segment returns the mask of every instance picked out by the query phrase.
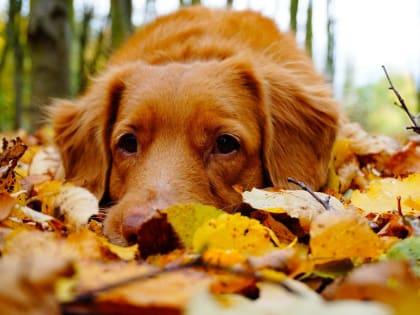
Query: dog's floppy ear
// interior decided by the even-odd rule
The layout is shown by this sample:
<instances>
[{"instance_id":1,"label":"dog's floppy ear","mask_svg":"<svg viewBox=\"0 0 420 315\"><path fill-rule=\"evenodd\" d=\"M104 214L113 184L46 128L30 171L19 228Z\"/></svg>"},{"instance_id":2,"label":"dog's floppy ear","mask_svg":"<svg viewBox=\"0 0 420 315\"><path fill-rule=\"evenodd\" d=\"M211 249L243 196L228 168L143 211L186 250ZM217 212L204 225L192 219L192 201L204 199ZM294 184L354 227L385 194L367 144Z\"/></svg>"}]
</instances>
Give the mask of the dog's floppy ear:
<instances>
[{"instance_id":1,"label":"dog's floppy ear","mask_svg":"<svg viewBox=\"0 0 420 315\"><path fill-rule=\"evenodd\" d=\"M49 114L55 133L55 141L61 153L66 175L66 180L89 189L98 199L102 198L106 188L107 176L110 160L109 139L118 109L119 104L125 88L122 78L124 69L113 69L95 81L87 92L79 99L75 101L61 100L56 100L49 110Z\"/></svg>"},{"instance_id":2,"label":"dog's floppy ear","mask_svg":"<svg viewBox=\"0 0 420 315\"><path fill-rule=\"evenodd\" d=\"M336 132L338 116L338 109L327 84L323 83L323 78L315 74L312 69L304 69L306 65L290 67L276 65L275 67L263 66L259 71L263 81L265 121L263 143L263 161L267 174L273 185L283 187L297 188L288 183L287 177L292 177L303 182L313 189L317 189L325 183L330 155Z\"/></svg>"}]
</instances>

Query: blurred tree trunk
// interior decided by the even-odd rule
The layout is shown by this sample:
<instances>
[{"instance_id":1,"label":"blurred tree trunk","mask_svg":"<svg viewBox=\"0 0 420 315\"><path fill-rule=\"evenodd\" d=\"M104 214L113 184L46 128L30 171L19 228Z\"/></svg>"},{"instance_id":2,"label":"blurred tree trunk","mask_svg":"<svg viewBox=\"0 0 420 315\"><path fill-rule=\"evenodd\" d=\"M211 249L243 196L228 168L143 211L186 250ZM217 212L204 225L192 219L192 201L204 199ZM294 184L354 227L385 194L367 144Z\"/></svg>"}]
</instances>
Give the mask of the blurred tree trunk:
<instances>
[{"instance_id":1,"label":"blurred tree trunk","mask_svg":"<svg viewBox=\"0 0 420 315\"><path fill-rule=\"evenodd\" d=\"M227 0L226 5L229 9L230 8L233 6L233 0Z\"/></svg>"},{"instance_id":2,"label":"blurred tree trunk","mask_svg":"<svg viewBox=\"0 0 420 315\"><path fill-rule=\"evenodd\" d=\"M201 0L190 0L184 1L186 0L180 0L179 3L180 7L184 6L195 5L199 5L201 4ZM228 0L227 2L233 2Z\"/></svg>"},{"instance_id":3,"label":"blurred tree trunk","mask_svg":"<svg viewBox=\"0 0 420 315\"><path fill-rule=\"evenodd\" d=\"M21 39L21 16L22 0L9 0L8 17L8 21L6 27L6 42L0 58L0 72L3 71L6 64L8 53L13 51L13 83L14 105L14 122L13 127L16 129L20 128L22 124L23 108L23 60L24 56L23 45Z\"/></svg>"},{"instance_id":4,"label":"blurred tree trunk","mask_svg":"<svg viewBox=\"0 0 420 315\"><path fill-rule=\"evenodd\" d=\"M78 92L82 92L85 88L87 83L87 78L88 70L85 55L86 48L88 40L90 36L90 25L93 15L93 8L85 8L83 14L82 23L79 38L79 45L78 68L78 77L79 81L78 88Z\"/></svg>"},{"instance_id":5,"label":"blurred tree trunk","mask_svg":"<svg viewBox=\"0 0 420 315\"><path fill-rule=\"evenodd\" d=\"M312 42L313 34L312 23L313 7L312 0L309 0L309 2L307 10L306 31L305 36L305 44L306 50L309 56L312 58L312 53L313 55L312 48Z\"/></svg>"},{"instance_id":6,"label":"blurred tree trunk","mask_svg":"<svg viewBox=\"0 0 420 315\"><path fill-rule=\"evenodd\" d=\"M132 4L131 0L111 0L111 8L112 30L112 48L114 49L118 47L128 38L131 33L133 28L132 23Z\"/></svg>"},{"instance_id":7,"label":"blurred tree trunk","mask_svg":"<svg viewBox=\"0 0 420 315\"><path fill-rule=\"evenodd\" d=\"M332 82L334 81L335 71L335 42L334 17L332 12L333 2L332 0L327 0L327 47L326 74L329 81Z\"/></svg>"},{"instance_id":8,"label":"blurred tree trunk","mask_svg":"<svg viewBox=\"0 0 420 315\"><path fill-rule=\"evenodd\" d=\"M299 0L291 0L290 5L290 30L294 33L298 32L297 31L297 22L298 4Z\"/></svg>"},{"instance_id":9,"label":"blurred tree trunk","mask_svg":"<svg viewBox=\"0 0 420 315\"><path fill-rule=\"evenodd\" d=\"M71 24L70 19L72 0L31 0L30 15L28 34L32 65L31 82L32 91L31 100L31 130L38 128L43 122L41 119L45 105L49 104L51 97L66 97L70 96L70 56Z\"/></svg>"},{"instance_id":10,"label":"blurred tree trunk","mask_svg":"<svg viewBox=\"0 0 420 315\"><path fill-rule=\"evenodd\" d=\"M21 41L21 18L22 0L9 0L9 6L10 6L9 10L10 14L9 18L13 20L13 40L14 62L14 82L15 102L14 106L15 110L14 129L18 129L22 127L23 105L23 66L24 54L23 45Z\"/></svg>"}]
</instances>

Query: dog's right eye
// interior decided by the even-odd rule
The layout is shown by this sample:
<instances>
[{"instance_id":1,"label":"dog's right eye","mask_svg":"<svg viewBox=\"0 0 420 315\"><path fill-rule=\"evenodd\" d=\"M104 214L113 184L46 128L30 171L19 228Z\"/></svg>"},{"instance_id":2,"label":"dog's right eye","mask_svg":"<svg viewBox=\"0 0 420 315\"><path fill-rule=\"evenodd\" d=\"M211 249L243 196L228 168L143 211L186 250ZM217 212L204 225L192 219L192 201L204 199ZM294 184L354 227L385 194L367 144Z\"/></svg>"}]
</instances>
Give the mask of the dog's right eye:
<instances>
[{"instance_id":1,"label":"dog's right eye","mask_svg":"<svg viewBox=\"0 0 420 315\"><path fill-rule=\"evenodd\" d=\"M135 135L130 133L129 134L125 134L120 137L117 144L118 149L119 149L125 152L126 153L132 154L137 152L137 139Z\"/></svg>"}]
</instances>

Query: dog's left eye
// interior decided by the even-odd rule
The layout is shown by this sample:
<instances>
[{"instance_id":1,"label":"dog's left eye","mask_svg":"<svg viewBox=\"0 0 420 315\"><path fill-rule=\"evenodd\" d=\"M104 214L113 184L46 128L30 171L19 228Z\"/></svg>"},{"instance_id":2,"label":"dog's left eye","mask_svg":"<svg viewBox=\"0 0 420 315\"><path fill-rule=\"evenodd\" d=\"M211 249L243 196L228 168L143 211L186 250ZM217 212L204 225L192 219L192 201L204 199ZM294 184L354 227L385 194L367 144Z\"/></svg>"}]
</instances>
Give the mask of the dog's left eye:
<instances>
[{"instance_id":1,"label":"dog's left eye","mask_svg":"<svg viewBox=\"0 0 420 315\"><path fill-rule=\"evenodd\" d=\"M225 155L239 150L240 149L240 145L239 140L235 137L229 134L223 134L216 139L216 145L213 153L218 154L223 154Z\"/></svg>"},{"instance_id":2,"label":"dog's left eye","mask_svg":"<svg viewBox=\"0 0 420 315\"><path fill-rule=\"evenodd\" d=\"M126 153L132 154L137 152L137 139L135 135L130 133L129 134L125 134L120 137L117 144L118 148L122 150Z\"/></svg>"}]
</instances>

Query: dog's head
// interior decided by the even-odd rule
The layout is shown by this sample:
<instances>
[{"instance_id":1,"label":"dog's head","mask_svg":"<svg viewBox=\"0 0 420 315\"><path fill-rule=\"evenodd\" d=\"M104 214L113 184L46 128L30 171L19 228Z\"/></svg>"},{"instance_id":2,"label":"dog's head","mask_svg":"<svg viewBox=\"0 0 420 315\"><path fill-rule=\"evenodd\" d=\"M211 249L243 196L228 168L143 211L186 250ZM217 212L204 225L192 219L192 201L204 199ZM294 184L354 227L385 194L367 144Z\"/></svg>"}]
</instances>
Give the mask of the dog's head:
<instances>
[{"instance_id":1,"label":"dog's head","mask_svg":"<svg viewBox=\"0 0 420 315\"><path fill-rule=\"evenodd\" d=\"M76 102L58 101L52 109L51 114L56 133L56 142L60 148L68 180L88 188L100 199L104 198L117 203L109 209L105 223L105 232L114 242L126 244L136 232L140 223L154 211L176 203L199 202L216 206L231 211L241 203L241 196L233 187L237 185L245 189L267 185L287 186L287 177L291 176L316 189L325 181L331 148L335 135L337 116L336 107L325 86L309 83L306 74L286 67L253 66L246 58L235 57L220 61L197 62L188 64L174 63L154 66L136 62L110 68L92 84L89 90Z\"/></svg>"}]
</instances>

